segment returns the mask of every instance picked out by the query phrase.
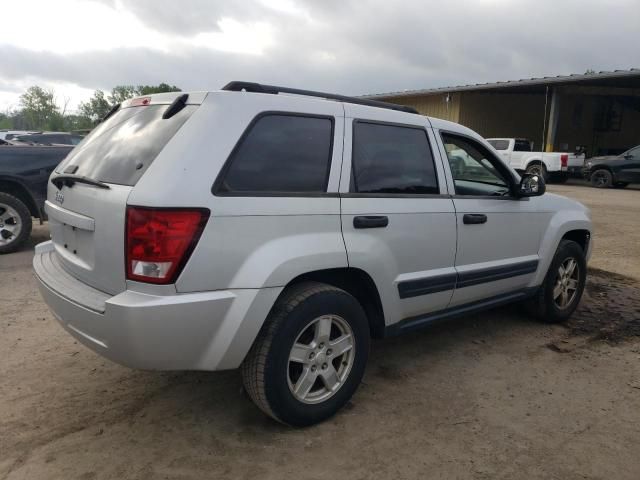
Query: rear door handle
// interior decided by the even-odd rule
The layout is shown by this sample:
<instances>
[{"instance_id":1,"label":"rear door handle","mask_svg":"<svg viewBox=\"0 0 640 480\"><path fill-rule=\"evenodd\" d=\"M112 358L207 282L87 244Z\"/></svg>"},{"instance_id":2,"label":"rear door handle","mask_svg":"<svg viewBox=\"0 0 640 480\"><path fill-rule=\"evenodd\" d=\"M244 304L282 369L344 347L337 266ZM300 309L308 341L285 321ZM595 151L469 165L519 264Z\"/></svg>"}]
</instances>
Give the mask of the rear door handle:
<instances>
[{"instance_id":1,"label":"rear door handle","mask_svg":"<svg viewBox=\"0 0 640 480\"><path fill-rule=\"evenodd\" d=\"M384 228L388 226L389 221L387 216L356 216L353 220L353 224L354 228L358 229L373 228Z\"/></svg>"},{"instance_id":2,"label":"rear door handle","mask_svg":"<svg viewBox=\"0 0 640 480\"><path fill-rule=\"evenodd\" d=\"M487 216L483 214L465 214L463 217L463 223L466 224L483 224L487 222Z\"/></svg>"}]
</instances>

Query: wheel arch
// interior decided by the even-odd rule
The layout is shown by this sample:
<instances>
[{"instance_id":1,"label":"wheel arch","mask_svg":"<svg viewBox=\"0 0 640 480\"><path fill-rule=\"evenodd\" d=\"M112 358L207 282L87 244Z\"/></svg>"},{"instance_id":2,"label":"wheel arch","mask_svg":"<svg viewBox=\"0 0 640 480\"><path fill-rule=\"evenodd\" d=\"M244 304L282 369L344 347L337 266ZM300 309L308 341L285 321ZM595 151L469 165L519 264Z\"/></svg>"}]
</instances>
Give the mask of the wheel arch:
<instances>
[{"instance_id":1,"label":"wheel arch","mask_svg":"<svg viewBox=\"0 0 640 480\"><path fill-rule=\"evenodd\" d=\"M562 210L555 214L551 220L542 240L539 251L540 263L536 274L530 285L532 287L536 287L542 284L557 249L561 241L565 239L573 240L583 247L586 260L588 260L591 252L592 242L591 236L592 232L592 223L586 212L574 210Z\"/></svg>"},{"instance_id":2,"label":"wheel arch","mask_svg":"<svg viewBox=\"0 0 640 480\"><path fill-rule=\"evenodd\" d=\"M610 165L604 164L597 164L599 165L592 166L590 170L589 171L589 176L593 175L593 173L599 170L605 170L609 172L611 174L612 178L612 184L616 182L617 180L616 176L617 178L616 172Z\"/></svg>"},{"instance_id":3,"label":"wheel arch","mask_svg":"<svg viewBox=\"0 0 640 480\"><path fill-rule=\"evenodd\" d=\"M280 296L284 294L289 287L304 281L314 281L327 284L344 290L356 298L363 308L368 319L371 336L374 338L383 338L385 329L385 322L381 299L377 288L371 276L363 270L352 267L345 267L341 268L334 268L312 271L299 275L291 280L285 287Z\"/></svg>"},{"instance_id":4,"label":"wheel arch","mask_svg":"<svg viewBox=\"0 0 640 480\"><path fill-rule=\"evenodd\" d=\"M539 158L536 157L528 159L524 170L525 172L529 167L533 165L538 164L544 165L545 169L548 169L547 165L542 158Z\"/></svg>"},{"instance_id":5,"label":"wheel arch","mask_svg":"<svg viewBox=\"0 0 640 480\"><path fill-rule=\"evenodd\" d=\"M26 187L19 181L10 177L0 177L0 192L9 194L17 198L25 204L29 210L30 214L34 217L41 218L42 214L34 198Z\"/></svg>"},{"instance_id":6,"label":"wheel arch","mask_svg":"<svg viewBox=\"0 0 640 480\"><path fill-rule=\"evenodd\" d=\"M584 229L577 229L573 230L569 230L562 236L561 240L570 240L576 242L582 249L585 255L588 250L591 237L591 231Z\"/></svg>"},{"instance_id":7,"label":"wheel arch","mask_svg":"<svg viewBox=\"0 0 640 480\"><path fill-rule=\"evenodd\" d=\"M614 174L614 170L612 169L610 165L604 164L596 164L598 165L593 165L590 169L590 173L592 173L598 170L603 170L601 169L607 170L613 174Z\"/></svg>"}]
</instances>

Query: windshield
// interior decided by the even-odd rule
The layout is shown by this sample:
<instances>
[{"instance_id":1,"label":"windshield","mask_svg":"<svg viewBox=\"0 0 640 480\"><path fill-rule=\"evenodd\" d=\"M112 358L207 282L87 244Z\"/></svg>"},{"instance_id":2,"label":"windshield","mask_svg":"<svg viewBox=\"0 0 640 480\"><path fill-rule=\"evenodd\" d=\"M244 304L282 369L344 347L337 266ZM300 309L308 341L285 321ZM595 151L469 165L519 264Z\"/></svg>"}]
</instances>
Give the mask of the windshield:
<instances>
[{"instance_id":1,"label":"windshield","mask_svg":"<svg viewBox=\"0 0 640 480\"><path fill-rule=\"evenodd\" d=\"M162 116L169 105L153 105L121 109L95 128L69 155L58 167L57 173L68 171L69 167L75 167L73 174L104 182L131 186L135 185L163 148L198 107L194 105L188 105L170 118L164 120Z\"/></svg>"}]
</instances>

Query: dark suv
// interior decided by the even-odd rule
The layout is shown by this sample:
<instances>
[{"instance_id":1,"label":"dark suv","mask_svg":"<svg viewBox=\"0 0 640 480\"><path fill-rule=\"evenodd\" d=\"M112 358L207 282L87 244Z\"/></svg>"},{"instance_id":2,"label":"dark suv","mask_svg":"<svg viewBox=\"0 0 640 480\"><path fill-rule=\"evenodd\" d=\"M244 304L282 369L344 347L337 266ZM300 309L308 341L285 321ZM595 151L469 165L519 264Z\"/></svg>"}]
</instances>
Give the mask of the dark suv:
<instances>
[{"instance_id":1,"label":"dark suv","mask_svg":"<svg viewBox=\"0 0 640 480\"><path fill-rule=\"evenodd\" d=\"M640 144L617 156L606 156L594 157L586 160L584 165L583 174L591 183L595 188L607 188L612 186L618 188L623 188L632 183L640 183Z\"/></svg>"}]
</instances>

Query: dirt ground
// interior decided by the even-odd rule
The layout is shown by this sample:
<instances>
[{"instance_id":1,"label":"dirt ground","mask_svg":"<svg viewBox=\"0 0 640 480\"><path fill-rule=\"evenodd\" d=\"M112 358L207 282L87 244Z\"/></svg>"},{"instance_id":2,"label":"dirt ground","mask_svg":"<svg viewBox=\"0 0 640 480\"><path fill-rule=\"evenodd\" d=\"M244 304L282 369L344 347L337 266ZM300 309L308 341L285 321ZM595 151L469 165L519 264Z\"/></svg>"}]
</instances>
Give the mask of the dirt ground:
<instances>
[{"instance_id":1,"label":"dirt ground","mask_svg":"<svg viewBox=\"0 0 640 480\"><path fill-rule=\"evenodd\" d=\"M375 342L364 382L346 409L322 425L299 430L282 427L263 416L243 394L238 372L202 373L167 373L135 371L110 363L78 344L57 325L39 297L30 266L32 252L28 250L0 258L0 479L204 479L279 479L464 478L640 479L640 190L597 190L572 184L549 188L581 200L592 208L597 231L592 274L581 306L567 326L540 325L521 316L515 306L450 322L413 335ZM36 227L32 245L47 238L46 227Z\"/></svg>"},{"instance_id":2,"label":"dirt ground","mask_svg":"<svg viewBox=\"0 0 640 480\"><path fill-rule=\"evenodd\" d=\"M640 279L640 185L632 185L624 189L598 189L587 187L586 182L574 180L570 184L560 185L551 185L547 191L571 197L587 205L592 211L595 232L594 236L596 249L595 253L590 262L590 266Z\"/></svg>"}]
</instances>

